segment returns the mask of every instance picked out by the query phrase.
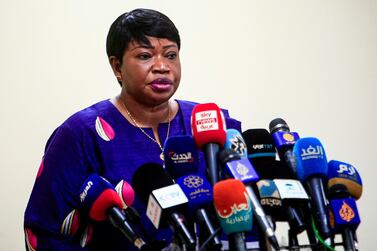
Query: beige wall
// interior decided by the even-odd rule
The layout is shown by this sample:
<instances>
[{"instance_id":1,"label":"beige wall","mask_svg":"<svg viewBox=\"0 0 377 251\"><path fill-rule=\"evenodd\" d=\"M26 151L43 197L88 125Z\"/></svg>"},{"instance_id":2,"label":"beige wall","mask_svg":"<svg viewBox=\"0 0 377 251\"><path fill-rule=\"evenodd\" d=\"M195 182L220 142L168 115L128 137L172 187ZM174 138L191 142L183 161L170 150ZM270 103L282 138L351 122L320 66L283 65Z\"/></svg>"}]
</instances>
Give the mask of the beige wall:
<instances>
[{"instance_id":1,"label":"beige wall","mask_svg":"<svg viewBox=\"0 0 377 251\"><path fill-rule=\"evenodd\" d=\"M377 200L373 187L376 176L377 152L376 142L377 44L377 2L373 0L269 1L139 1L39 0L35 1L19 0L8 1L0 0L0 67L0 108L2 137L0 143L0 241L2 250L13 251L23 250L23 213L35 178L45 142L52 131L72 113L99 100L116 95L119 89L108 65L105 53L105 37L110 24L122 12L138 7L156 8L169 15L179 28L183 40L181 54L183 73L181 85L176 97L204 102L211 101L229 109L232 115L242 120L244 129L266 127L273 118L282 117L302 136L315 136L321 140L330 159L336 159L353 164L360 172L364 182L364 194L358 204L363 222L358 231L361 250L372 250L375 244L374 229L377 224L375 215Z\"/></svg>"}]
</instances>

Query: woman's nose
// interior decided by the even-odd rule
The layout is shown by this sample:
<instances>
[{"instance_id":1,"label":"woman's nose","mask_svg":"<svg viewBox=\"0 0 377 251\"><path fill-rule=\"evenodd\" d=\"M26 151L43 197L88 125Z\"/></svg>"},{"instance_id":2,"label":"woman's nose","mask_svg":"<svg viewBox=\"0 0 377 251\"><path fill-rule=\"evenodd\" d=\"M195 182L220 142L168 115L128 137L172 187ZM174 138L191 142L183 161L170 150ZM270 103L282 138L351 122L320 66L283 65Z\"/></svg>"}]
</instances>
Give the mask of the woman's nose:
<instances>
[{"instance_id":1,"label":"woman's nose","mask_svg":"<svg viewBox=\"0 0 377 251\"><path fill-rule=\"evenodd\" d=\"M157 57L155 60L152 71L154 72L163 73L168 72L169 70L169 65L166 58L162 57Z\"/></svg>"}]
</instances>

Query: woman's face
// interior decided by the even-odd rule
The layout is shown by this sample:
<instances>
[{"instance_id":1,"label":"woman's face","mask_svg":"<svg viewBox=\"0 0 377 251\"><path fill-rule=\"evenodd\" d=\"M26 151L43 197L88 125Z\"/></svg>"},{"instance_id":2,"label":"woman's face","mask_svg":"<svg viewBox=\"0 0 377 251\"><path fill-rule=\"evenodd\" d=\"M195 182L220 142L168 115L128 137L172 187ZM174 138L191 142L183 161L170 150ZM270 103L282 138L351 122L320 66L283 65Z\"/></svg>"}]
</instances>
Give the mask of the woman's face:
<instances>
[{"instance_id":1,"label":"woman's face","mask_svg":"<svg viewBox=\"0 0 377 251\"><path fill-rule=\"evenodd\" d=\"M149 105L157 105L167 101L175 92L179 85L181 75L181 71L179 55L179 51L176 43L166 39L152 37L148 37L151 45L149 46L135 42L131 42L128 47L123 56L123 62L119 67L121 78L123 92L127 95L126 98L130 97L139 102Z\"/></svg>"}]
</instances>

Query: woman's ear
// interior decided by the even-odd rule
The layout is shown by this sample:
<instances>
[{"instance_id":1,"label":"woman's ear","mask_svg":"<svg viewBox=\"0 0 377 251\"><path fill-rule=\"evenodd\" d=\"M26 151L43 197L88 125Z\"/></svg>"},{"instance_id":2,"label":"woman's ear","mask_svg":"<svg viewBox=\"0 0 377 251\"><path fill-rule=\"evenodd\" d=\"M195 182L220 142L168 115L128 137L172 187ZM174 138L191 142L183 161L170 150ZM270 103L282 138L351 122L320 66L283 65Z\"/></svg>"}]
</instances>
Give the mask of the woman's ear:
<instances>
[{"instance_id":1,"label":"woman's ear","mask_svg":"<svg viewBox=\"0 0 377 251\"><path fill-rule=\"evenodd\" d=\"M118 80L122 78L121 71L120 66L121 68L121 64L119 60L119 58L118 60L115 56L111 56L110 55L109 60L111 67L113 70L115 76Z\"/></svg>"},{"instance_id":2,"label":"woman's ear","mask_svg":"<svg viewBox=\"0 0 377 251\"><path fill-rule=\"evenodd\" d=\"M109 58L109 62L112 68L114 74L117 79L118 83L122 83L121 66L121 62L114 56L110 56Z\"/></svg>"}]
</instances>

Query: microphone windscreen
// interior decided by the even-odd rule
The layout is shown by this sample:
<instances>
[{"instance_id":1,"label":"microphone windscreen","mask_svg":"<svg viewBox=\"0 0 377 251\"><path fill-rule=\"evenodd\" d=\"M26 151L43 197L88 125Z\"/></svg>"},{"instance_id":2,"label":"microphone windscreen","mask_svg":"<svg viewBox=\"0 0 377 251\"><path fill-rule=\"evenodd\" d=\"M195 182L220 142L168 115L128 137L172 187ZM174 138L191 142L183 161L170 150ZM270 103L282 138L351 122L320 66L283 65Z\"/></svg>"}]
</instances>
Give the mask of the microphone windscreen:
<instances>
[{"instance_id":1,"label":"microphone windscreen","mask_svg":"<svg viewBox=\"0 0 377 251\"><path fill-rule=\"evenodd\" d=\"M331 160L328 164L328 188L330 189L335 186L340 184L345 186L348 191L353 198L357 199L361 198L362 193L362 181L360 176L356 168L351 165L347 163L335 160Z\"/></svg>"},{"instance_id":2,"label":"microphone windscreen","mask_svg":"<svg viewBox=\"0 0 377 251\"><path fill-rule=\"evenodd\" d=\"M296 173L298 178L302 181L306 181L308 177L315 176L319 176L327 178L328 168L326 156L325 152L321 143L317 138L311 137L304 138L298 139L294 146L293 150L294 156L295 154L297 164L296 169Z\"/></svg>"},{"instance_id":3,"label":"microphone windscreen","mask_svg":"<svg viewBox=\"0 0 377 251\"><path fill-rule=\"evenodd\" d=\"M154 163L146 163L139 167L135 172L132 178L132 186L137 196L142 202L146 204L148 202L149 196L153 190L168 186L174 184L174 182L171 177L167 174L161 165Z\"/></svg>"},{"instance_id":4,"label":"microphone windscreen","mask_svg":"<svg viewBox=\"0 0 377 251\"><path fill-rule=\"evenodd\" d=\"M185 194L189 200L188 204L190 215L194 214L196 210L204 206L212 204L212 200L213 196L212 188L208 180L200 175L194 174L196 175L189 175L183 176L177 179L176 182L182 189Z\"/></svg>"},{"instance_id":5,"label":"microphone windscreen","mask_svg":"<svg viewBox=\"0 0 377 251\"><path fill-rule=\"evenodd\" d=\"M235 160L239 160L241 159L239 155L235 150L231 149L222 149L224 150L220 151L218 156L220 163L224 164L224 165L228 162Z\"/></svg>"},{"instance_id":6,"label":"microphone windscreen","mask_svg":"<svg viewBox=\"0 0 377 251\"><path fill-rule=\"evenodd\" d=\"M165 143L164 148L164 152L165 168L174 180L184 175L187 175L198 172L199 162L199 153L194 141L192 137L188 135L182 136L173 136L168 138Z\"/></svg>"},{"instance_id":7,"label":"microphone windscreen","mask_svg":"<svg viewBox=\"0 0 377 251\"><path fill-rule=\"evenodd\" d=\"M265 129L248 129L242 133L242 135L246 143L246 144L248 151L248 158L251 159L268 159L275 160L276 158L276 152L273 139L270 133Z\"/></svg>"},{"instance_id":8,"label":"microphone windscreen","mask_svg":"<svg viewBox=\"0 0 377 251\"><path fill-rule=\"evenodd\" d=\"M234 129L227 129L226 132L226 139L224 147L226 149L231 149L237 152L241 158L247 158L248 154L248 150L247 149L246 144L241 134L238 130Z\"/></svg>"},{"instance_id":9,"label":"microphone windscreen","mask_svg":"<svg viewBox=\"0 0 377 251\"><path fill-rule=\"evenodd\" d=\"M102 221L107 219L107 212L109 208L116 207L123 208L122 202L119 196L112 185L108 181L96 174L91 174L85 181L83 185L80 190L81 209L88 214L90 219L97 221Z\"/></svg>"},{"instance_id":10,"label":"microphone windscreen","mask_svg":"<svg viewBox=\"0 0 377 251\"><path fill-rule=\"evenodd\" d=\"M286 121L280 118L276 118L271 121L269 125L269 129L271 133L271 134L276 132L277 131L285 131L289 132L290 130L289 126L287 125Z\"/></svg>"},{"instance_id":11,"label":"microphone windscreen","mask_svg":"<svg viewBox=\"0 0 377 251\"><path fill-rule=\"evenodd\" d=\"M115 189L117 192L122 201L123 207L125 209L129 207L133 204L135 196L134 190L130 184L124 180L122 180L116 185Z\"/></svg>"},{"instance_id":12,"label":"microphone windscreen","mask_svg":"<svg viewBox=\"0 0 377 251\"><path fill-rule=\"evenodd\" d=\"M244 185L241 181L233 179L229 179L218 182L214 186L213 195L213 199L216 212L222 228L227 235L240 232L251 231L252 227L252 209L250 200L248 196Z\"/></svg>"},{"instance_id":13,"label":"microphone windscreen","mask_svg":"<svg viewBox=\"0 0 377 251\"><path fill-rule=\"evenodd\" d=\"M225 122L224 117L220 109L216 104L212 103L207 103L205 104L199 104L194 107L192 112L191 119L192 134L195 142L198 148L201 148L205 145L209 143L214 143L222 146L225 144L226 136L226 126Z\"/></svg>"}]
</instances>

